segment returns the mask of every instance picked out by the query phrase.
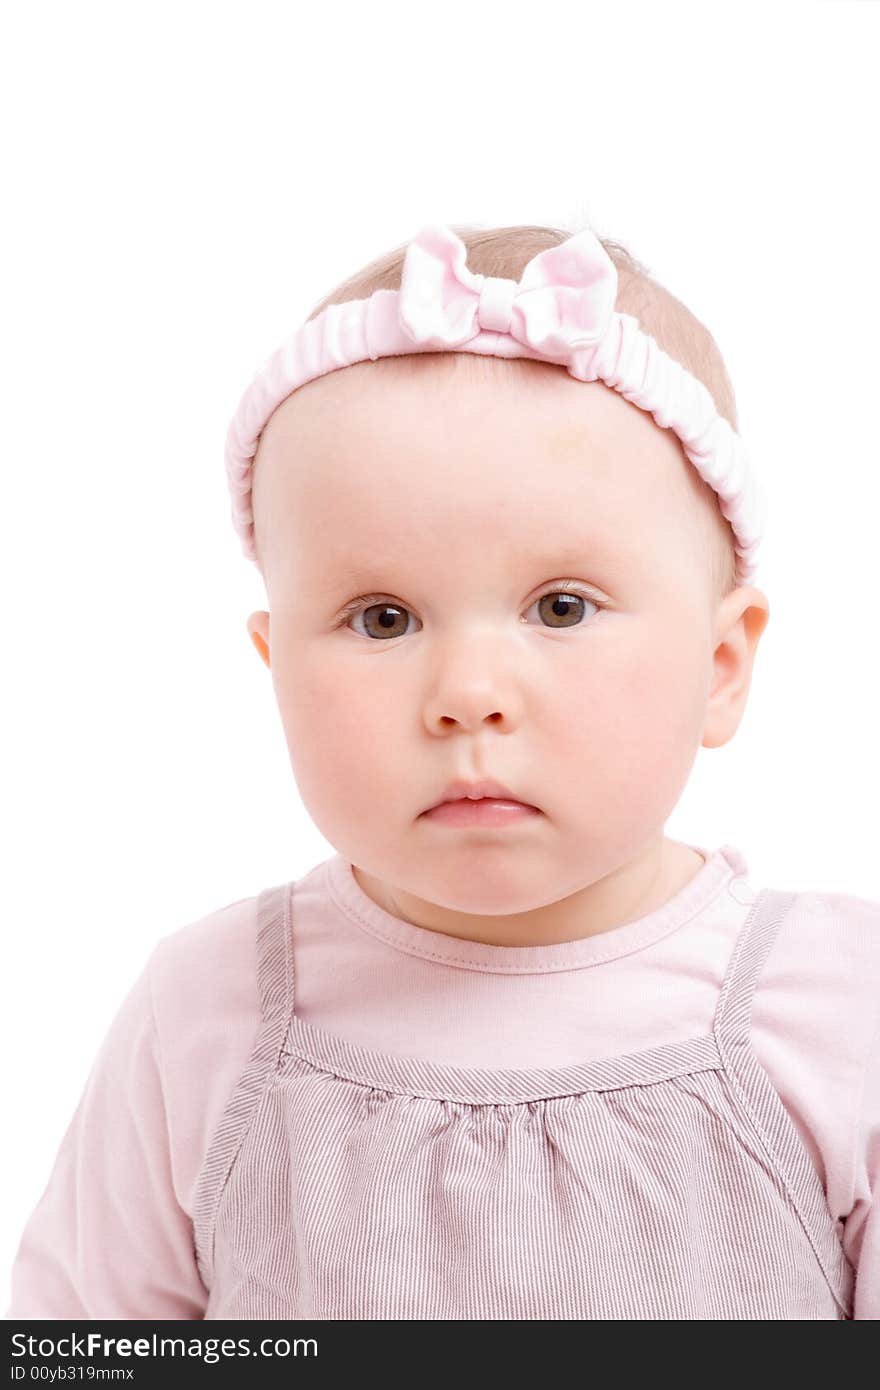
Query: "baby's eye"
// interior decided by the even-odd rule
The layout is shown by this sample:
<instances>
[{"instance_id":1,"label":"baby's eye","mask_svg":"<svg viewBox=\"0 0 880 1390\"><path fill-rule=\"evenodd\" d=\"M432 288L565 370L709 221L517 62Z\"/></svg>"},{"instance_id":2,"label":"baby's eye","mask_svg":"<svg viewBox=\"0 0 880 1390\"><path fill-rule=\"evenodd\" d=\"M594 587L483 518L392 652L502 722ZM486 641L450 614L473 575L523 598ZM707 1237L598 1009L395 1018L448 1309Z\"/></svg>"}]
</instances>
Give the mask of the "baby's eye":
<instances>
[{"instance_id":1,"label":"baby's eye","mask_svg":"<svg viewBox=\"0 0 880 1390\"><path fill-rule=\"evenodd\" d=\"M361 609L352 615L350 623L363 618L367 631L361 635L383 639L398 637L405 634L407 629L406 615L412 616L407 608L385 600Z\"/></svg>"},{"instance_id":2,"label":"baby's eye","mask_svg":"<svg viewBox=\"0 0 880 1390\"><path fill-rule=\"evenodd\" d=\"M590 604L598 613L599 604L585 595L571 590L553 590L544 594L532 604L527 612L536 607L547 626L559 628L573 627L581 625L577 620L583 616L585 604Z\"/></svg>"},{"instance_id":3,"label":"baby's eye","mask_svg":"<svg viewBox=\"0 0 880 1390\"><path fill-rule=\"evenodd\" d=\"M600 605L584 594L569 590L553 590L539 597L525 612L537 607L540 617L546 626L554 628L567 628L580 626L585 611L584 604L590 604L598 613ZM408 628L407 618L414 616L404 606L388 601L384 601L361 608L351 615L348 625L353 626L358 620L363 620L364 628L354 627L362 635L380 640L406 635Z\"/></svg>"}]
</instances>

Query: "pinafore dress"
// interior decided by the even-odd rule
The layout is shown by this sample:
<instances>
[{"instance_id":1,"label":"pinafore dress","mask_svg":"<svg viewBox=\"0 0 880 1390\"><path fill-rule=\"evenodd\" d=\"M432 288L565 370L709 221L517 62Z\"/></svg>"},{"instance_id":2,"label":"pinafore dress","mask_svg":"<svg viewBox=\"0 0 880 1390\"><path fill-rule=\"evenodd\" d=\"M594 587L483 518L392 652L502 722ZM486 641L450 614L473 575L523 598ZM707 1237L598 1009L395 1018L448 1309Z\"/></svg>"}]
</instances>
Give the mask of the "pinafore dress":
<instances>
[{"instance_id":1,"label":"pinafore dress","mask_svg":"<svg viewBox=\"0 0 880 1390\"><path fill-rule=\"evenodd\" d=\"M750 1042L751 999L761 968L795 894L760 891L736 939L708 1034L638 1052L550 1068L495 1070L465 1068L371 1051L317 1028L296 1016L292 945L294 882L258 894L257 949L261 1020L253 1050L213 1135L197 1183L193 1217L196 1260L208 1294L206 1319L543 1319L851 1319L854 1276L810 1156Z\"/></svg>"}]
</instances>

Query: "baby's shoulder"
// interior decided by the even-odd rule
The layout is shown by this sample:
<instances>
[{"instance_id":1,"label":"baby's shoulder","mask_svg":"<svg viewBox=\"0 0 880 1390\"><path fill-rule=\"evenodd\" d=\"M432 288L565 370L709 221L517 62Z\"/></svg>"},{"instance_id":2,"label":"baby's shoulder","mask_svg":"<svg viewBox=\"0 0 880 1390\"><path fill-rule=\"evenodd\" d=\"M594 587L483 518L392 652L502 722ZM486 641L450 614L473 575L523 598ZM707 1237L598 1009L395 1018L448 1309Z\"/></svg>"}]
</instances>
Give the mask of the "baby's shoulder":
<instances>
[{"instance_id":1,"label":"baby's shoulder","mask_svg":"<svg viewBox=\"0 0 880 1390\"><path fill-rule=\"evenodd\" d=\"M794 931L803 939L823 945L828 952L842 958L846 963L857 962L872 971L880 971L880 901L834 890L811 890L796 893L789 915L789 935Z\"/></svg>"},{"instance_id":2,"label":"baby's shoulder","mask_svg":"<svg viewBox=\"0 0 880 1390\"><path fill-rule=\"evenodd\" d=\"M762 973L762 993L775 990L790 997L794 1006L803 1007L814 1019L825 1015L830 1028L840 1028L843 1019L850 1019L863 1044L863 1029L875 1030L880 1012L880 902L852 894L831 890L809 890L795 893L789 911L784 915Z\"/></svg>"},{"instance_id":3,"label":"baby's shoulder","mask_svg":"<svg viewBox=\"0 0 880 1390\"><path fill-rule=\"evenodd\" d=\"M172 1172L178 1199L188 1214L193 1212L198 1180L211 1138L255 1045L261 1022L257 964L257 896L235 900L189 921L160 937L153 949L146 970L152 1013L156 1032Z\"/></svg>"},{"instance_id":4,"label":"baby's shoulder","mask_svg":"<svg viewBox=\"0 0 880 1390\"><path fill-rule=\"evenodd\" d=\"M149 965L153 1001L161 1031L172 1035L178 1025L213 1023L221 1027L242 1016L256 1016L259 1005L257 986L257 895L230 902L184 924L160 937L154 948Z\"/></svg>"}]
</instances>

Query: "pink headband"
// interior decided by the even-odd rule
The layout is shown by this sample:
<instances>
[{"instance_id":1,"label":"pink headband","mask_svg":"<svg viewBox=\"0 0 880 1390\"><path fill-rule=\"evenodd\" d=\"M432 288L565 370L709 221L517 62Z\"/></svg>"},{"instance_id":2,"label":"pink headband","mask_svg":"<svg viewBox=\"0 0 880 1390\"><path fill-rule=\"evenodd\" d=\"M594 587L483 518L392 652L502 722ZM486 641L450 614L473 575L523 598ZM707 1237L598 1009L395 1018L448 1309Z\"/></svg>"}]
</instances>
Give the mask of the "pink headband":
<instances>
[{"instance_id":1,"label":"pink headband","mask_svg":"<svg viewBox=\"0 0 880 1390\"><path fill-rule=\"evenodd\" d=\"M377 289L370 297L331 305L298 328L265 362L242 397L228 429L225 462L232 503L232 519L246 557L256 562L251 495L252 464L263 428L278 405L305 382L363 360L428 351L462 351L507 358L527 357L563 365L576 380L604 382L677 435L691 464L718 495L720 508L734 531L738 583L749 583L756 569L756 554L763 530L765 503L741 438L716 408L709 390L640 328L636 317L614 311L618 282L616 266L592 230L582 230L530 260L518 281L472 273L466 266L467 247L449 227L429 224L407 245L400 290Z\"/></svg>"}]
</instances>

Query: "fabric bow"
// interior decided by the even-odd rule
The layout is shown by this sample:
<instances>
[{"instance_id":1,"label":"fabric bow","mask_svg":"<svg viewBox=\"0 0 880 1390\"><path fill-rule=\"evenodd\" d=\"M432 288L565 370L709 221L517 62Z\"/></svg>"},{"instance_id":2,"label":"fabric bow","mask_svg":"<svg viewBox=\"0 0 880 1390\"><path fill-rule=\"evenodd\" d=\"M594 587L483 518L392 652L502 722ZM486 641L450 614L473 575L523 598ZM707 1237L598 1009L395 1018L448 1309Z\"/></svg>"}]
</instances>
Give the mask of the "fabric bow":
<instances>
[{"instance_id":1,"label":"fabric bow","mask_svg":"<svg viewBox=\"0 0 880 1390\"><path fill-rule=\"evenodd\" d=\"M595 234L588 229L575 233L560 245L541 251L526 264L519 281L474 273L466 266L467 246L449 227L434 224L424 227L406 248L397 308L401 324L416 344L454 349L484 331L507 333L541 354L568 357L576 350L593 346L602 339L614 310L618 283L617 268Z\"/></svg>"}]
</instances>

